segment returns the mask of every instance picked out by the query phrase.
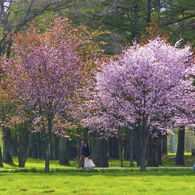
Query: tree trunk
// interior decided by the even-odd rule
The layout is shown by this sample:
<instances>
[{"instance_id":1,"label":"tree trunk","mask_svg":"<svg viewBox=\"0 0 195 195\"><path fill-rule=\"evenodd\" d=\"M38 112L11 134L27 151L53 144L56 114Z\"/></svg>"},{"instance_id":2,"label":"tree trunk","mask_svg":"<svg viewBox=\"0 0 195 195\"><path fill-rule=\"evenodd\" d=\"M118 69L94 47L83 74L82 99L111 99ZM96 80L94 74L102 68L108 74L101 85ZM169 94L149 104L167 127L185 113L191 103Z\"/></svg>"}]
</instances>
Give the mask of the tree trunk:
<instances>
[{"instance_id":1,"label":"tree trunk","mask_svg":"<svg viewBox=\"0 0 195 195\"><path fill-rule=\"evenodd\" d=\"M25 163L27 159L29 152L31 144L31 134L27 128L26 127L22 127L21 131L18 136L19 136L19 152L18 156L19 164L18 166L21 167L25 167Z\"/></svg>"},{"instance_id":2,"label":"tree trunk","mask_svg":"<svg viewBox=\"0 0 195 195\"><path fill-rule=\"evenodd\" d=\"M184 165L184 149L185 133L185 126L180 126L178 130L178 144L176 158L175 165Z\"/></svg>"},{"instance_id":3,"label":"tree trunk","mask_svg":"<svg viewBox=\"0 0 195 195\"><path fill-rule=\"evenodd\" d=\"M135 152L137 164L137 166L138 168L141 164L140 160L141 162L141 142L139 132L137 129L137 126L135 130L134 129L135 135L135 144L136 142L135 147Z\"/></svg>"},{"instance_id":4,"label":"tree trunk","mask_svg":"<svg viewBox=\"0 0 195 195\"><path fill-rule=\"evenodd\" d=\"M13 140L12 147L12 157L17 157L18 155L18 145L17 134Z\"/></svg>"},{"instance_id":5,"label":"tree trunk","mask_svg":"<svg viewBox=\"0 0 195 195\"><path fill-rule=\"evenodd\" d=\"M159 141L159 137L152 137L150 134L149 138L149 142L148 145L149 143L148 151L149 149L148 153L149 151L148 156L148 161L147 166L152 167L158 167L158 151Z\"/></svg>"},{"instance_id":6,"label":"tree trunk","mask_svg":"<svg viewBox=\"0 0 195 195\"><path fill-rule=\"evenodd\" d=\"M108 149L109 157L112 158L113 157L112 150L112 140L110 136L108 139Z\"/></svg>"},{"instance_id":7,"label":"tree trunk","mask_svg":"<svg viewBox=\"0 0 195 195\"><path fill-rule=\"evenodd\" d=\"M83 131L83 136L86 143L88 143L88 135L87 131L88 133L88 128L84 128Z\"/></svg>"},{"instance_id":8,"label":"tree trunk","mask_svg":"<svg viewBox=\"0 0 195 195\"><path fill-rule=\"evenodd\" d=\"M68 138L67 140L68 148L68 158L69 160L73 160L77 155L77 150L75 146L76 146L76 144L75 140L71 140L71 142Z\"/></svg>"},{"instance_id":9,"label":"tree trunk","mask_svg":"<svg viewBox=\"0 0 195 195\"><path fill-rule=\"evenodd\" d=\"M7 127L2 126L4 127L2 127L3 131L3 139L2 137L3 141L3 161L6 163L13 163L12 154L11 156L12 152L12 145L11 130Z\"/></svg>"},{"instance_id":10,"label":"tree trunk","mask_svg":"<svg viewBox=\"0 0 195 195\"><path fill-rule=\"evenodd\" d=\"M98 140L99 142L97 132L94 132L92 135L92 150L91 148L92 154L92 160L97 167L99 166L99 149Z\"/></svg>"},{"instance_id":11,"label":"tree trunk","mask_svg":"<svg viewBox=\"0 0 195 195\"><path fill-rule=\"evenodd\" d=\"M172 132L174 133L172 134L171 135L171 153L175 153L175 129L174 128Z\"/></svg>"},{"instance_id":12,"label":"tree trunk","mask_svg":"<svg viewBox=\"0 0 195 195\"><path fill-rule=\"evenodd\" d=\"M78 136L77 137L77 144L78 158L78 162L79 164L79 160L81 155L81 140L79 136ZM79 131L77 129L77 133L78 135L81 135L79 134L78 133Z\"/></svg>"},{"instance_id":13,"label":"tree trunk","mask_svg":"<svg viewBox=\"0 0 195 195\"><path fill-rule=\"evenodd\" d=\"M43 147L41 139L41 133L39 132L37 132L37 143L38 141L37 146L37 158L40 159L42 158L43 152Z\"/></svg>"},{"instance_id":14,"label":"tree trunk","mask_svg":"<svg viewBox=\"0 0 195 195\"><path fill-rule=\"evenodd\" d=\"M121 167L123 167L123 163L122 154L122 138L119 134L118 140L119 150L119 156Z\"/></svg>"},{"instance_id":15,"label":"tree trunk","mask_svg":"<svg viewBox=\"0 0 195 195\"><path fill-rule=\"evenodd\" d=\"M126 140L129 139L129 135L128 138L126 139L124 139L124 159L126 160L130 158L130 144L129 140Z\"/></svg>"},{"instance_id":16,"label":"tree trunk","mask_svg":"<svg viewBox=\"0 0 195 195\"><path fill-rule=\"evenodd\" d=\"M148 143L149 135L150 134L145 125L145 121L148 119L143 117L142 125L141 126L139 122L138 125L139 139L141 143L140 146L141 144L141 156L140 160L141 172L145 172L146 170L146 151Z\"/></svg>"},{"instance_id":17,"label":"tree trunk","mask_svg":"<svg viewBox=\"0 0 195 195\"><path fill-rule=\"evenodd\" d=\"M147 23L150 23L151 21L151 0L148 0L148 8L147 19Z\"/></svg>"},{"instance_id":18,"label":"tree trunk","mask_svg":"<svg viewBox=\"0 0 195 195\"><path fill-rule=\"evenodd\" d=\"M64 165L69 164L68 155L67 142L67 138L63 137L60 137L60 156L59 163L60 165Z\"/></svg>"},{"instance_id":19,"label":"tree trunk","mask_svg":"<svg viewBox=\"0 0 195 195\"><path fill-rule=\"evenodd\" d=\"M106 139L104 138L100 139L99 140L99 161L100 159L99 167L108 167L108 159L107 154Z\"/></svg>"},{"instance_id":20,"label":"tree trunk","mask_svg":"<svg viewBox=\"0 0 195 195\"><path fill-rule=\"evenodd\" d=\"M53 152L53 139L50 143L50 160L53 160L54 159Z\"/></svg>"},{"instance_id":21,"label":"tree trunk","mask_svg":"<svg viewBox=\"0 0 195 195\"><path fill-rule=\"evenodd\" d=\"M49 168L50 152L50 143L52 143L52 115L48 113L47 117L48 125L48 136L45 130L45 126L43 122L43 132L45 140L45 173L49 173ZM51 102L50 103L51 105Z\"/></svg>"},{"instance_id":22,"label":"tree trunk","mask_svg":"<svg viewBox=\"0 0 195 195\"><path fill-rule=\"evenodd\" d=\"M158 165L162 165L162 152L161 154L162 149L161 144L161 135L159 136L159 140L158 153Z\"/></svg>"},{"instance_id":23,"label":"tree trunk","mask_svg":"<svg viewBox=\"0 0 195 195\"><path fill-rule=\"evenodd\" d=\"M163 135L162 136L162 154L167 154L167 134Z\"/></svg>"},{"instance_id":24,"label":"tree trunk","mask_svg":"<svg viewBox=\"0 0 195 195\"><path fill-rule=\"evenodd\" d=\"M118 147L119 149L118 144L118 139L117 141L116 137L111 137L112 143L112 157L115 159L119 159L119 152Z\"/></svg>"},{"instance_id":25,"label":"tree trunk","mask_svg":"<svg viewBox=\"0 0 195 195\"><path fill-rule=\"evenodd\" d=\"M146 149L142 148L141 147L141 151L140 162L141 172L145 172L146 170Z\"/></svg>"},{"instance_id":26,"label":"tree trunk","mask_svg":"<svg viewBox=\"0 0 195 195\"><path fill-rule=\"evenodd\" d=\"M130 139L130 167L134 167L133 159L134 153L134 141L133 132L131 132L129 133Z\"/></svg>"},{"instance_id":27,"label":"tree trunk","mask_svg":"<svg viewBox=\"0 0 195 195\"><path fill-rule=\"evenodd\" d=\"M47 140L45 142L45 173L49 173L49 160L50 156L49 151L49 143L48 138L46 138Z\"/></svg>"},{"instance_id":28,"label":"tree trunk","mask_svg":"<svg viewBox=\"0 0 195 195\"><path fill-rule=\"evenodd\" d=\"M1 145L0 148L0 167L3 167L2 158Z\"/></svg>"},{"instance_id":29,"label":"tree trunk","mask_svg":"<svg viewBox=\"0 0 195 195\"><path fill-rule=\"evenodd\" d=\"M160 0L156 0L156 5L154 6L158 9L156 9L158 13L160 13L161 5Z\"/></svg>"},{"instance_id":30,"label":"tree trunk","mask_svg":"<svg viewBox=\"0 0 195 195\"><path fill-rule=\"evenodd\" d=\"M59 158L59 153L58 150L59 152L58 147L58 139L57 135L54 135L54 160L58 160Z\"/></svg>"},{"instance_id":31,"label":"tree trunk","mask_svg":"<svg viewBox=\"0 0 195 195\"><path fill-rule=\"evenodd\" d=\"M32 158L36 159L36 152L35 139L34 135L32 135L31 147L30 148L29 157Z\"/></svg>"},{"instance_id":32,"label":"tree trunk","mask_svg":"<svg viewBox=\"0 0 195 195\"><path fill-rule=\"evenodd\" d=\"M73 160L73 153L72 140L71 142L68 138L67 141L67 150L68 156L68 160Z\"/></svg>"},{"instance_id":33,"label":"tree trunk","mask_svg":"<svg viewBox=\"0 0 195 195\"><path fill-rule=\"evenodd\" d=\"M139 16L138 3L136 3L134 7L134 16L135 26L134 24L135 28L135 34L139 39L140 34L139 36L140 32L139 34Z\"/></svg>"}]
</instances>

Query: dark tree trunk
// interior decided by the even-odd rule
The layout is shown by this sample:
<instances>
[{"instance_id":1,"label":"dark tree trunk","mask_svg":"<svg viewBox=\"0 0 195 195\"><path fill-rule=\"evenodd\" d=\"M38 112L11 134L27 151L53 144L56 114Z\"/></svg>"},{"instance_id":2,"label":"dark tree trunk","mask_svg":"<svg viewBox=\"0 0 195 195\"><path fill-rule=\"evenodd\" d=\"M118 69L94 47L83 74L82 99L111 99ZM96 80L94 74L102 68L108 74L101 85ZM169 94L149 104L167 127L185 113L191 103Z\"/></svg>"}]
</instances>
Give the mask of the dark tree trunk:
<instances>
[{"instance_id":1,"label":"dark tree trunk","mask_svg":"<svg viewBox=\"0 0 195 195\"><path fill-rule=\"evenodd\" d=\"M133 132L129 132L130 142L130 167L134 167L133 158L134 160L134 139Z\"/></svg>"},{"instance_id":2,"label":"dark tree trunk","mask_svg":"<svg viewBox=\"0 0 195 195\"><path fill-rule=\"evenodd\" d=\"M32 133L31 140L31 144L30 148L29 157L37 159L39 158L38 155L38 144L39 146L38 137L39 133Z\"/></svg>"},{"instance_id":3,"label":"dark tree trunk","mask_svg":"<svg viewBox=\"0 0 195 195\"><path fill-rule=\"evenodd\" d=\"M69 160L73 160L73 157L74 159L77 155L77 151L75 145L75 140L70 140L72 141L68 140L67 139L68 147L68 158Z\"/></svg>"},{"instance_id":4,"label":"dark tree trunk","mask_svg":"<svg viewBox=\"0 0 195 195\"><path fill-rule=\"evenodd\" d=\"M119 134L118 140L119 150L119 156L121 167L123 167L123 163L122 154L123 147L122 149L122 138Z\"/></svg>"},{"instance_id":5,"label":"dark tree trunk","mask_svg":"<svg viewBox=\"0 0 195 195\"><path fill-rule=\"evenodd\" d=\"M124 159L126 160L130 159L130 135L129 137L130 132L128 128L127 128L125 132L126 136L125 134L123 143L124 151Z\"/></svg>"},{"instance_id":6,"label":"dark tree trunk","mask_svg":"<svg viewBox=\"0 0 195 195\"><path fill-rule=\"evenodd\" d=\"M88 128L84 128L83 131L83 136L86 143L88 143Z\"/></svg>"},{"instance_id":7,"label":"dark tree trunk","mask_svg":"<svg viewBox=\"0 0 195 195\"><path fill-rule=\"evenodd\" d=\"M80 137L77 136L77 144L78 158L78 163L81 155L81 141Z\"/></svg>"},{"instance_id":8,"label":"dark tree trunk","mask_svg":"<svg viewBox=\"0 0 195 195\"><path fill-rule=\"evenodd\" d=\"M94 132L92 135L92 150L91 148L92 156L92 160L97 167L99 166L99 149L98 140L99 142L97 132Z\"/></svg>"},{"instance_id":9,"label":"dark tree trunk","mask_svg":"<svg viewBox=\"0 0 195 195\"><path fill-rule=\"evenodd\" d=\"M143 118L142 124L141 126L139 122L138 125L139 138L141 143L141 145L140 143L141 147L141 153L140 162L141 172L145 172L146 170L146 151L148 143L149 136L149 132L145 125L145 120L146 122L147 118Z\"/></svg>"},{"instance_id":10,"label":"dark tree trunk","mask_svg":"<svg viewBox=\"0 0 195 195\"><path fill-rule=\"evenodd\" d=\"M72 154L72 142L69 140L67 140L67 148L68 156L68 160L72 160L73 159Z\"/></svg>"},{"instance_id":11,"label":"dark tree trunk","mask_svg":"<svg viewBox=\"0 0 195 195\"><path fill-rule=\"evenodd\" d=\"M162 136L162 154L167 154L167 134L163 135Z\"/></svg>"},{"instance_id":12,"label":"dark tree trunk","mask_svg":"<svg viewBox=\"0 0 195 195\"><path fill-rule=\"evenodd\" d=\"M155 1L156 3L155 7L158 9L156 9L158 13L160 13L161 5L160 0L157 0Z\"/></svg>"},{"instance_id":13,"label":"dark tree trunk","mask_svg":"<svg viewBox=\"0 0 195 195\"><path fill-rule=\"evenodd\" d=\"M139 12L138 3L136 3L134 7L134 22L135 20L134 25L135 23L134 27L135 25L135 30L134 34L137 35L138 39L140 35L139 30Z\"/></svg>"},{"instance_id":14,"label":"dark tree trunk","mask_svg":"<svg viewBox=\"0 0 195 195\"><path fill-rule=\"evenodd\" d=\"M117 159L119 159L119 152L118 139L117 141L116 137L111 137L112 143L112 158Z\"/></svg>"},{"instance_id":15,"label":"dark tree trunk","mask_svg":"<svg viewBox=\"0 0 195 195\"><path fill-rule=\"evenodd\" d=\"M37 134L37 143L38 141L37 145L38 143L37 148L38 159L41 159L44 153L43 150L44 152L44 145L42 145L43 142L41 140L41 134L39 131Z\"/></svg>"},{"instance_id":16,"label":"dark tree trunk","mask_svg":"<svg viewBox=\"0 0 195 195\"><path fill-rule=\"evenodd\" d=\"M77 144L75 139L71 141L73 141L72 145L73 144L72 148L73 146L73 153L72 154L73 158L76 158L78 154L77 148Z\"/></svg>"},{"instance_id":17,"label":"dark tree trunk","mask_svg":"<svg viewBox=\"0 0 195 195\"><path fill-rule=\"evenodd\" d=\"M99 163L99 167L108 167L108 160L107 153L106 140L105 138L101 138L100 140L99 138L99 158L100 162Z\"/></svg>"},{"instance_id":18,"label":"dark tree trunk","mask_svg":"<svg viewBox=\"0 0 195 195\"><path fill-rule=\"evenodd\" d=\"M149 136L148 151L148 159L147 166L152 167L158 167L158 147L159 143L157 142L159 142L158 138L154 137L156 138L153 138L152 135Z\"/></svg>"},{"instance_id":19,"label":"dark tree trunk","mask_svg":"<svg viewBox=\"0 0 195 195\"><path fill-rule=\"evenodd\" d=\"M13 157L17 157L18 155L18 145L17 134L13 140L12 147L12 155Z\"/></svg>"},{"instance_id":20,"label":"dark tree trunk","mask_svg":"<svg viewBox=\"0 0 195 195\"><path fill-rule=\"evenodd\" d=\"M32 138L31 145L29 153L29 157L31 158L35 158L35 148L34 137L32 134L33 137Z\"/></svg>"},{"instance_id":21,"label":"dark tree trunk","mask_svg":"<svg viewBox=\"0 0 195 195\"><path fill-rule=\"evenodd\" d=\"M175 129L172 130L173 134L171 134L171 153L175 153Z\"/></svg>"},{"instance_id":22,"label":"dark tree trunk","mask_svg":"<svg viewBox=\"0 0 195 195\"><path fill-rule=\"evenodd\" d=\"M150 23L151 21L151 0L148 0L148 9L147 18L147 22Z\"/></svg>"},{"instance_id":23,"label":"dark tree trunk","mask_svg":"<svg viewBox=\"0 0 195 195\"><path fill-rule=\"evenodd\" d=\"M175 165L184 165L184 149L185 133L185 126L180 126L178 130L178 144L176 158Z\"/></svg>"},{"instance_id":24,"label":"dark tree trunk","mask_svg":"<svg viewBox=\"0 0 195 195\"><path fill-rule=\"evenodd\" d=\"M129 140L128 140L124 139L124 159L126 160L130 158L130 144ZM129 139L129 135L128 138Z\"/></svg>"},{"instance_id":25,"label":"dark tree trunk","mask_svg":"<svg viewBox=\"0 0 195 195\"><path fill-rule=\"evenodd\" d=\"M1 145L0 148L0 167L3 167L2 158Z\"/></svg>"},{"instance_id":26,"label":"dark tree trunk","mask_svg":"<svg viewBox=\"0 0 195 195\"><path fill-rule=\"evenodd\" d=\"M48 125L48 134L47 132L46 134L44 122L43 125L43 132L45 140L45 173L49 173L49 169L50 153L50 145L52 142L52 114L48 113L47 117ZM50 101L50 105L52 104Z\"/></svg>"},{"instance_id":27,"label":"dark tree trunk","mask_svg":"<svg viewBox=\"0 0 195 195\"><path fill-rule=\"evenodd\" d=\"M110 136L108 139L108 149L109 157L112 158L113 157L112 150L113 152L112 145L112 138Z\"/></svg>"},{"instance_id":28,"label":"dark tree trunk","mask_svg":"<svg viewBox=\"0 0 195 195\"><path fill-rule=\"evenodd\" d=\"M59 158L59 154L58 150L59 152L59 146L58 148L59 143L58 145L59 141L57 140L59 140L57 136L55 134L54 136L54 160L58 160Z\"/></svg>"},{"instance_id":29,"label":"dark tree trunk","mask_svg":"<svg viewBox=\"0 0 195 195\"><path fill-rule=\"evenodd\" d=\"M47 142L46 144L47 141L45 139L41 141L41 149L40 147L41 155L41 159L45 160L46 158L46 154ZM46 138L47 140L47 137Z\"/></svg>"},{"instance_id":30,"label":"dark tree trunk","mask_svg":"<svg viewBox=\"0 0 195 195\"><path fill-rule=\"evenodd\" d=\"M53 160L54 159L53 152L54 148L53 150L53 141L51 141L50 144L50 160Z\"/></svg>"},{"instance_id":31,"label":"dark tree trunk","mask_svg":"<svg viewBox=\"0 0 195 195\"><path fill-rule=\"evenodd\" d=\"M11 130L7 127L2 127L3 131L3 139L2 137L3 141L3 161L6 163L13 163L12 154L11 156L12 152L12 145Z\"/></svg>"},{"instance_id":32,"label":"dark tree trunk","mask_svg":"<svg viewBox=\"0 0 195 195\"><path fill-rule=\"evenodd\" d=\"M45 173L49 173L49 160L50 156L49 151L49 142L48 138L46 138L47 140L45 142Z\"/></svg>"},{"instance_id":33,"label":"dark tree trunk","mask_svg":"<svg viewBox=\"0 0 195 195\"><path fill-rule=\"evenodd\" d=\"M21 167L25 167L25 163L27 159L29 153L31 142L31 134L27 128L26 127L22 127L20 131L18 136L19 138L19 153L18 155L19 165L17 166Z\"/></svg>"},{"instance_id":34,"label":"dark tree trunk","mask_svg":"<svg viewBox=\"0 0 195 195\"><path fill-rule=\"evenodd\" d=\"M161 144L161 135L159 136L159 140L158 153L158 165L162 165L162 152L161 154L162 149Z\"/></svg>"},{"instance_id":35,"label":"dark tree trunk","mask_svg":"<svg viewBox=\"0 0 195 195\"><path fill-rule=\"evenodd\" d=\"M67 138L63 137L60 137L60 154L59 163L60 165L64 165L69 164L68 155L67 142Z\"/></svg>"},{"instance_id":36,"label":"dark tree trunk","mask_svg":"<svg viewBox=\"0 0 195 195\"><path fill-rule=\"evenodd\" d=\"M141 172L145 172L146 170L146 148L141 148L140 162Z\"/></svg>"},{"instance_id":37,"label":"dark tree trunk","mask_svg":"<svg viewBox=\"0 0 195 195\"><path fill-rule=\"evenodd\" d=\"M135 154L137 163L137 167L139 167L141 164L140 159L141 161L141 142L139 132L137 129L137 128L134 130L135 134Z\"/></svg>"}]
</instances>

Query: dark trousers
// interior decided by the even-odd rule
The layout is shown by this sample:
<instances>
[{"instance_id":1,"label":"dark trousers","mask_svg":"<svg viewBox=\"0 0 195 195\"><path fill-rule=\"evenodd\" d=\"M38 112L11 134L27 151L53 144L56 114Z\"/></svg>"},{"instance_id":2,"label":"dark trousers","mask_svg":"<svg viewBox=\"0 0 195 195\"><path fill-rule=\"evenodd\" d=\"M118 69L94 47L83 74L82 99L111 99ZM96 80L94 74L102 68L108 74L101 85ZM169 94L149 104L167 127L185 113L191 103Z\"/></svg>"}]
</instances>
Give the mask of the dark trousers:
<instances>
[{"instance_id":1,"label":"dark trousers","mask_svg":"<svg viewBox=\"0 0 195 195\"><path fill-rule=\"evenodd\" d=\"M84 167L84 158L86 158L82 155L81 155L79 160L78 167Z\"/></svg>"}]
</instances>

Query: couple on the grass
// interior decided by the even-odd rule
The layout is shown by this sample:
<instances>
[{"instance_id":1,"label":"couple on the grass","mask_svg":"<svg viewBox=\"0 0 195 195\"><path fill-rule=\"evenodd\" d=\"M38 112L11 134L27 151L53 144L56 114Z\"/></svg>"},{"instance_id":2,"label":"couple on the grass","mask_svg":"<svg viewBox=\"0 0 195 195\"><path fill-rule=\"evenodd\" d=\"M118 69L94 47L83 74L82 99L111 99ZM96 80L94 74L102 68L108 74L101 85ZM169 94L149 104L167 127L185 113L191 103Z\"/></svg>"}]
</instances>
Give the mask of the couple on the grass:
<instances>
[{"instance_id":1,"label":"couple on the grass","mask_svg":"<svg viewBox=\"0 0 195 195\"><path fill-rule=\"evenodd\" d=\"M87 169L95 167L95 165L91 159L91 157L88 145L87 142L86 144L84 139L82 139L81 142L82 146L81 147L81 156L79 160L78 166L75 168L83 167L81 168L85 168Z\"/></svg>"}]
</instances>

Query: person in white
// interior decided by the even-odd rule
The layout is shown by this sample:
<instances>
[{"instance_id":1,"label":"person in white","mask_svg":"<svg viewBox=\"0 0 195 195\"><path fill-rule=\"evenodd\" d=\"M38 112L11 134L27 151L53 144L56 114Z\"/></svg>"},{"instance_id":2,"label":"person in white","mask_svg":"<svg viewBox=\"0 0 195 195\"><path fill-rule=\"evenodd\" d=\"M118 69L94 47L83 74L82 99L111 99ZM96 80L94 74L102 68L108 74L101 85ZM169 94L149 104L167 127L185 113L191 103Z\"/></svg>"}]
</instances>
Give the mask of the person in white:
<instances>
[{"instance_id":1,"label":"person in white","mask_svg":"<svg viewBox=\"0 0 195 195\"><path fill-rule=\"evenodd\" d=\"M88 145L89 144L85 143L85 155L84 164L84 168L88 169L96 167L95 166L95 165L91 159L91 157Z\"/></svg>"}]
</instances>

